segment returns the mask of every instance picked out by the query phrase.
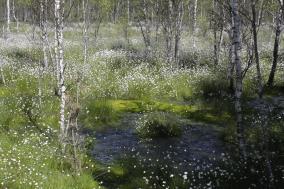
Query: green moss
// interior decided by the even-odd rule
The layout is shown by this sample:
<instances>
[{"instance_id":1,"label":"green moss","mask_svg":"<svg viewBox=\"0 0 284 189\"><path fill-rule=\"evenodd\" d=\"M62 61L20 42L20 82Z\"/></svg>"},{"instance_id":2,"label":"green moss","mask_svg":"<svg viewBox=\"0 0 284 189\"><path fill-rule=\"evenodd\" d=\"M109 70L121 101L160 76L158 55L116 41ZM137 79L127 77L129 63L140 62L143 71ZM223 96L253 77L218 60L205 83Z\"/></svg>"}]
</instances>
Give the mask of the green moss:
<instances>
[{"instance_id":1,"label":"green moss","mask_svg":"<svg viewBox=\"0 0 284 189\"><path fill-rule=\"evenodd\" d=\"M113 165L115 166L112 166L110 170L112 174L113 173L115 175L120 177L124 175L125 173L125 169L124 171L123 167L117 165Z\"/></svg>"},{"instance_id":2,"label":"green moss","mask_svg":"<svg viewBox=\"0 0 284 189\"><path fill-rule=\"evenodd\" d=\"M128 100L111 100L109 101L115 111L122 112L138 112L138 113L142 112L161 111L173 112L181 115L189 112L193 112L197 110L198 108L197 106L193 105L183 105L166 102L152 101L129 100Z\"/></svg>"},{"instance_id":3,"label":"green moss","mask_svg":"<svg viewBox=\"0 0 284 189\"><path fill-rule=\"evenodd\" d=\"M138 105L139 101L123 100L111 100L109 101L115 111L124 112L128 111L131 112L140 112L141 110Z\"/></svg>"},{"instance_id":4,"label":"green moss","mask_svg":"<svg viewBox=\"0 0 284 189\"><path fill-rule=\"evenodd\" d=\"M229 125L234 123L234 116L231 110L226 108L227 104L223 104L220 108L217 101L216 104L208 103L197 104L191 105L165 102L155 101L129 100L94 100L88 103L89 105L87 106L89 111L88 115L83 116L84 123L90 128L94 127L93 128L109 126L119 126L119 121L123 116L123 114L128 112L137 113L165 112L169 112L175 114L193 121L202 122L221 125Z\"/></svg>"}]
</instances>

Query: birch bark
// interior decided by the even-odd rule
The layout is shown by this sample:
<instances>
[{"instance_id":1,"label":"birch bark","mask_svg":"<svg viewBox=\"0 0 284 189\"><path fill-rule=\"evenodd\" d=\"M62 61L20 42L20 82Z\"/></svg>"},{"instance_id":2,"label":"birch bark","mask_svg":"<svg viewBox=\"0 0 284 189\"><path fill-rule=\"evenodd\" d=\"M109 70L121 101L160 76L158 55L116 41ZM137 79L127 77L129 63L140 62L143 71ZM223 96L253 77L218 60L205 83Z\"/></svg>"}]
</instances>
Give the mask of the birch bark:
<instances>
[{"instance_id":1,"label":"birch bark","mask_svg":"<svg viewBox=\"0 0 284 189\"><path fill-rule=\"evenodd\" d=\"M273 58L273 62L272 64L270 73L267 85L270 87L272 87L274 82L275 75L277 68L278 59L279 55L279 47L280 43L281 29L281 20L283 13L281 7L278 13L276 20L275 37L274 41Z\"/></svg>"},{"instance_id":2,"label":"birch bark","mask_svg":"<svg viewBox=\"0 0 284 189\"><path fill-rule=\"evenodd\" d=\"M63 146L63 151L65 147L64 135L65 131L65 111L66 97L65 90L66 92L64 73L65 69L64 58L64 49L63 44L64 40L63 35L63 29L64 25L63 21L64 21L63 17L64 13L64 0L55 0L55 38L57 63L59 70L59 82L60 102L60 118L59 122L60 126L60 140Z\"/></svg>"},{"instance_id":3,"label":"birch bark","mask_svg":"<svg viewBox=\"0 0 284 189\"><path fill-rule=\"evenodd\" d=\"M196 33L197 19L197 12L198 0L194 0L194 4L193 19L193 39L192 37L193 41L193 48L196 48Z\"/></svg>"},{"instance_id":4,"label":"birch bark","mask_svg":"<svg viewBox=\"0 0 284 189\"><path fill-rule=\"evenodd\" d=\"M238 10L239 6L238 0L231 0L232 8L232 15L233 21L232 25L233 35L233 47L234 61L236 73L235 95L235 108L237 119L237 133L240 150L240 153L242 157L246 157L245 143L244 140L244 131L242 113L242 108L241 101L243 84L242 83L242 70L240 54L241 48L240 26L240 18Z\"/></svg>"},{"instance_id":5,"label":"birch bark","mask_svg":"<svg viewBox=\"0 0 284 189\"><path fill-rule=\"evenodd\" d=\"M40 21L41 35L42 49L44 57L44 61L43 63L44 67L48 67L48 44L47 27L47 0L40 0Z\"/></svg>"},{"instance_id":6,"label":"birch bark","mask_svg":"<svg viewBox=\"0 0 284 189\"><path fill-rule=\"evenodd\" d=\"M7 15L7 32L10 32L10 0L6 0L6 5L7 11L6 15L7 13L6 17Z\"/></svg>"},{"instance_id":7,"label":"birch bark","mask_svg":"<svg viewBox=\"0 0 284 189\"><path fill-rule=\"evenodd\" d=\"M256 4L255 0L251 0L250 3L251 1L252 18L251 22L252 24L253 41L254 49L254 55L257 71L257 76L258 92L259 98L262 98L263 92L262 76L261 73L259 57L258 46L258 40L257 25L257 21L255 4Z\"/></svg>"},{"instance_id":8,"label":"birch bark","mask_svg":"<svg viewBox=\"0 0 284 189\"><path fill-rule=\"evenodd\" d=\"M177 14L176 18L175 31L176 35L175 33L175 50L174 48L175 52L174 53L175 61L178 62L180 54L180 49L179 51L180 43L181 36L182 30L183 21L184 13L184 6L183 1L179 1L178 4L177 9L178 9L176 14Z\"/></svg>"},{"instance_id":9,"label":"birch bark","mask_svg":"<svg viewBox=\"0 0 284 189\"><path fill-rule=\"evenodd\" d=\"M19 24L17 16L16 18L15 9L15 1L13 0L12 3L12 12L13 18L16 22L16 29L18 33L19 31Z\"/></svg>"},{"instance_id":10,"label":"birch bark","mask_svg":"<svg viewBox=\"0 0 284 189\"><path fill-rule=\"evenodd\" d=\"M83 42L84 46L83 50L84 60L84 64L86 64L88 59L88 29L89 25L88 21L89 22L87 14L88 4L88 0L84 0L82 1L83 13Z\"/></svg>"}]
</instances>

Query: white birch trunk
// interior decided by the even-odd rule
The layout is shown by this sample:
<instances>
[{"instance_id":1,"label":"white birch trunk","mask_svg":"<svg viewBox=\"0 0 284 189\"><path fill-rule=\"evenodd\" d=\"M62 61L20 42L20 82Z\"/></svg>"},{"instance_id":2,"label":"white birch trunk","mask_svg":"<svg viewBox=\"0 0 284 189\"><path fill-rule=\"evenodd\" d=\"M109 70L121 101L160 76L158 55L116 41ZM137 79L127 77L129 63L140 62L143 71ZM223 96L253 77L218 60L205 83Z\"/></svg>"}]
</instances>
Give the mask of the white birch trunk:
<instances>
[{"instance_id":1,"label":"white birch trunk","mask_svg":"<svg viewBox=\"0 0 284 189\"><path fill-rule=\"evenodd\" d=\"M193 42L193 48L196 48L196 34L197 20L197 12L198 0L194 0L194 4L193 19L193 34L192 38Z\"/></svg>"},{"instance_id":2,"label":"white birch trunk","mask_svg":"<svg viewBox=\"0 0 284 189\"><path fill-rule=\"evenodd\" d=\"M15 13L15 3L14 2L16 1L13 0L12 3L12 13L14 21L16 21L16 31L19 32L19 23Z\"/></svg>"},{"instance_id":3,"label":"white birch trunk","mask_svg":"<svg viewBox=\"0 0 284 189\"><path fill-rule=\"evenodd\" d=\"M63 31L64 23L63 25L64 5L64 0L55 0L55 36L56 42L55 40L56 46L56 52L57 62L59 74L59 82L60 102L60 118L59 122L60 126L60 142L61 140L63 146L63 150L64 150L65 144L64 138L65 128L65 111L66 97L65 90L66 90L64 78L64 67L65 69L64 60L64 49L63 44L64 40L63 35Z\"/></svg>"},{"instance_id":4,"label":"white birch trunk","mask_svg":"<svg viewBox=\"0 0 284 189\"><path fill-rule=\"evenodd\" d=\"M127 0L127 20L129 26L130 24L130 0Z\"/></svg>"},{"instance_id":5,"label":"white birch trunk","mask_svg":"<svg viewBox=\"0 0 284 189\"><path fill-rule=\"evenodd\" d=\"M47 9L46 11L47 5L47 0L40 0L40 21L41 35L42 49L44 57L44 63L43 63L45 68L48 67L48 47L47 24Z\"/></svg>"},{"instance_id":6,"label":"white birch trunk","mask_svg":"<svg viewBox=\"0 0 284 189\"><path fill-rule=\"evenodd\" d=\"M180 49L179 51L180 46L180 42L182 31L183 22L184 12L184 6L183 1L180 1L178 5L177 15L175 29L175 53L174 51L175 59L176 63L178 63L180 54Z\"/></svg>"},{"instance_id":7,"label":"white birch trunk","mask_svg":"<svg viewBox=\"0 0 284 189\"><path fill-rule=\"evenodd\" d=\"M7 8L6 6L7 10L7 16L6 14L7 18L7 32L10 32L10 0L6 0L6 4Z\"/></svg>"},{"instance_id":8,"label":"white birch trunk","mask_svg":"<svg viewBox=\"0 0 284 189\"><path fill-rule=\"evenodd\" d=\"M88 24L89 26L87 12L88 4L88 0L84 0L82 1L83 13L83 42L84 46L83 50L84 60L84 64L86 64L88 60Z\"/></svg>"}]
</instances>

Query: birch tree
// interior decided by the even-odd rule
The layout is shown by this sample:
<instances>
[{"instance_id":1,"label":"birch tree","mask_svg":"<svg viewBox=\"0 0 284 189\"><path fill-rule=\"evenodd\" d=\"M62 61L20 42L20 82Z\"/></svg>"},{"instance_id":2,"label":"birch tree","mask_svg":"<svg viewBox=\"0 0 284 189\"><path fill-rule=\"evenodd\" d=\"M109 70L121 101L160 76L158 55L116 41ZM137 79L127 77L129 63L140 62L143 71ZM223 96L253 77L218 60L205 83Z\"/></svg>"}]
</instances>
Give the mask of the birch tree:
<instances>
[{"instance_id":1,"label":"birch tree","mask_svg":"<svg viewBox=\"0 0 284 189\"><path fill-rule=\"evenodd\" d=\"M10 0L6 0L6 10L7 24L7 32L10 32Z\"/></svg>"},{"instance_id":2,"label":"birch tree","mask_svg":"<svg viewBox=\"0 0 284 189\"><path fill-rule=\"evenodd\" d=\"M55 17L55 48L56 60L58 67L59 77L59 81L60 105L60 118L59 122L60 126L60 135L59 137L61 142L63 146L63 151L65 147L65 143L64 138L66 129L65 126L65 114L66 94L65 95L66 90L64 76L65 75L64 52L64 45L63 47L64 40L63 36L64 20L63 15L64 17L64 0L55 0L54 4L55 6L55 11L54 9Z\"/></svg>"},{"instance_id":3,"label":"birch tree","mask_svg":"<svg viewBox=\"0 0 284 189\"><path fill-rule=\"evenodd\" d=\"M225 15L224 10L224 6L222 3L218 3L216 0L213 0L212 6L213 8L212 22L213 26L212 25L213 30L214 42L214 63L216 66L219 62L220 53L221 49L221 44L223 40L224 24L224 19Z\"/></svg>"},{"instance_id":4,"label":"birch tree","mask_svg":"<svg viewBox=\"0 0 284 189\"><path fill-rule=\"evenodd\" d=\"M1 81L3 85L6 85L6 82L3 68L4 64L4 62L3 57L0 56L1 60L0 58L0 73Z\"/></svg>"},{"instance_id":5,"label":"birch tree","mask_svg":"<svg viewBox=\"0 0 284 189\"><path fill-rule=\"evenodd\" d=\"M16 21L16 29L18 33L19 31L19 22L15 12L15 0L13 0L12 3L12 13L14 21Z\"/></svg>"},{"instance_id":6,"label":"birch tree","mask_svg":"<svg viewBox=\"0 0 284 189\"><path fill-rule=\"evenodd\" d=\"M175 24L175 54L174 52L175 61L177 62L179 61L180 49L180 42L182 30L183 25L184 9L184 4L183 0L182 0L178 2L177 7L176 17Z\"/></svg>"},{"instance_id":7,"label":"birch tree","mask_svg":"<svg viewBox=\"0 0 284 189\"><path fill-rule=\"evenodd\" d=\"M275 33L274 43L273 54L273 60L269 77L267 84L270 87L272 87L274 83L274 80L277 67L279 54L280 38L282 30L283 15L283 11L284 7L283 0L279 0L278 3L279 3L279 7L276 16Z\"/></svg>"},{"instance_id":8,"label":"birch tree","mask_svg":"<svg viewBox=\"0 0 284 189\"><path fill-rule=\"evenodd\" d=\"M148 55L150 54L152 49L151 34L151 26L152 22L151 11L152 5L150 1L144 0L141 2L142 8L138 10L142 11L141 12L141 18L138 18L138 22L143 38L146 49L146 55Z\"/></svg>"},{"instance_id":9,"label":"birch tree","mask_svg":"<svg viewBox=\"0 0 284 189\"><path fill-rule=\"evenodd\" d=\"M233 51L234 59L233 59L235 66L236 73L235 94L235 108L237 119L237 132L240 150L241 151L241 155L245 157L246 156L245 147L244 137L243 135L244 131L242 113L242 108L241 101L243 85L242 81L243 77L242 76L241 55L241 40L240 33L241 35L240 24L241 24L239 12L239 5L238 0L231 0L232 12L232 18L233 24L232 22L233 42L232 40L233 46Z\"/></svg>"},{"instance_id":10,"label":"birch tree","mask_svg":"<svg viewBox=\"0 0 284 189\"><path fill-rule=\"evenodd\" d=\"M258 35L257 31L259 26L256 24L261 22L257 20L256 6L256 2L255 0L251 0L250 3L252 15L251 24L252 32L253 36L253 40L254 56L257 72L257 76L258 92L259 98L262 98L263 93L263 89L262 78L260 67L259 53L258 46ZM260 18L259 19L260 21Z\"/></svg>"},{"instance_id":11,"label":"birch tree","mask_svg":"<svg viewBox=\"0 0 284 189\"><path fill-rule=\"evenodd\" d=\"M184 12L184 3L182 0L172 1L174 0L170 0L166 2L165 2L163 6L162 16L162 20L161 20L163 28L165 40L166 42L166 52L167 62L170 63L176 63L178 62L179 54L179 48L182 31Z\"/></svg>"},{"instance_id":12,"label":"birch tree","mask_svg":"<svg viewBox=\"0 0 284 189\"><path fill-rule=\"evenodd\" d=\"M90 24L89 23L88 8L89 2L88 0L84 0L82 1L83 13L83 42L84 46L83 50L84 60L84 64L88 63L87 62L88 54L88 29Z\"/></svg>"},{"instance_id":13,"label":"birch tree","mask_svg":"<svg viewBox=\"0 0 284 189\"><path fill-rule=\"evenodd\" d=\"M47 24L47 0L40 0L40 21L41 37L42 49L44 58L43 63L44 67L48 67L48 41Z\"/></svg>"},{"instance_id":14,"label":"birch tree","mask_svg":"<svg viewBox=\"0 0 284 189\"><path fill-rule=\"evenodd\" d=\"M197 19L197 12L198 0L194 0L194 4L193 15L193 24L192 26L193 30L192 28L193 34L192 38L193 40L193 48L196 48L196 35Z\"/></svg>"}]
</instances>

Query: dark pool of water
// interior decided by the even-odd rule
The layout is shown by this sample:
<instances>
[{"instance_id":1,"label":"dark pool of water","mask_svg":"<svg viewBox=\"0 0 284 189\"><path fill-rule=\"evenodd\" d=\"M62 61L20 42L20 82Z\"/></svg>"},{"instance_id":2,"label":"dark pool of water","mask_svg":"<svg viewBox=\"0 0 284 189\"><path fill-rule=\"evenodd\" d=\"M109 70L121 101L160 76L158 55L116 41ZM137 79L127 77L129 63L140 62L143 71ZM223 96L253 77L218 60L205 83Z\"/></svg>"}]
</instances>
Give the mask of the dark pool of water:
<instances>
[{"instance_id":1,"label":"dark pool of water","mask_svg":"<svg viewBox=\"0 0 284 189\"><path fill-rule=\"evenodd\" d=\"M135 121L140 114L128 114L122 123L124 129L106 129L95 134L96 142L92 153L94 158L101 163L109 167L118 166L123 170L123 174L117 175L111 173L96 177L96 179L102 181L104 186L111 188L195 188L234 188L238 189L247 188L284 188L284 157L282 153L278 151L263 149L264 144L248 146L246 158L240 158L238 145L226 144L222 138L222 128L201 123L193 123L184 125L182 137L173 138L160 138L149 140L143 140L138 137L135 131Z\"/></svg>"}]
</instances>

